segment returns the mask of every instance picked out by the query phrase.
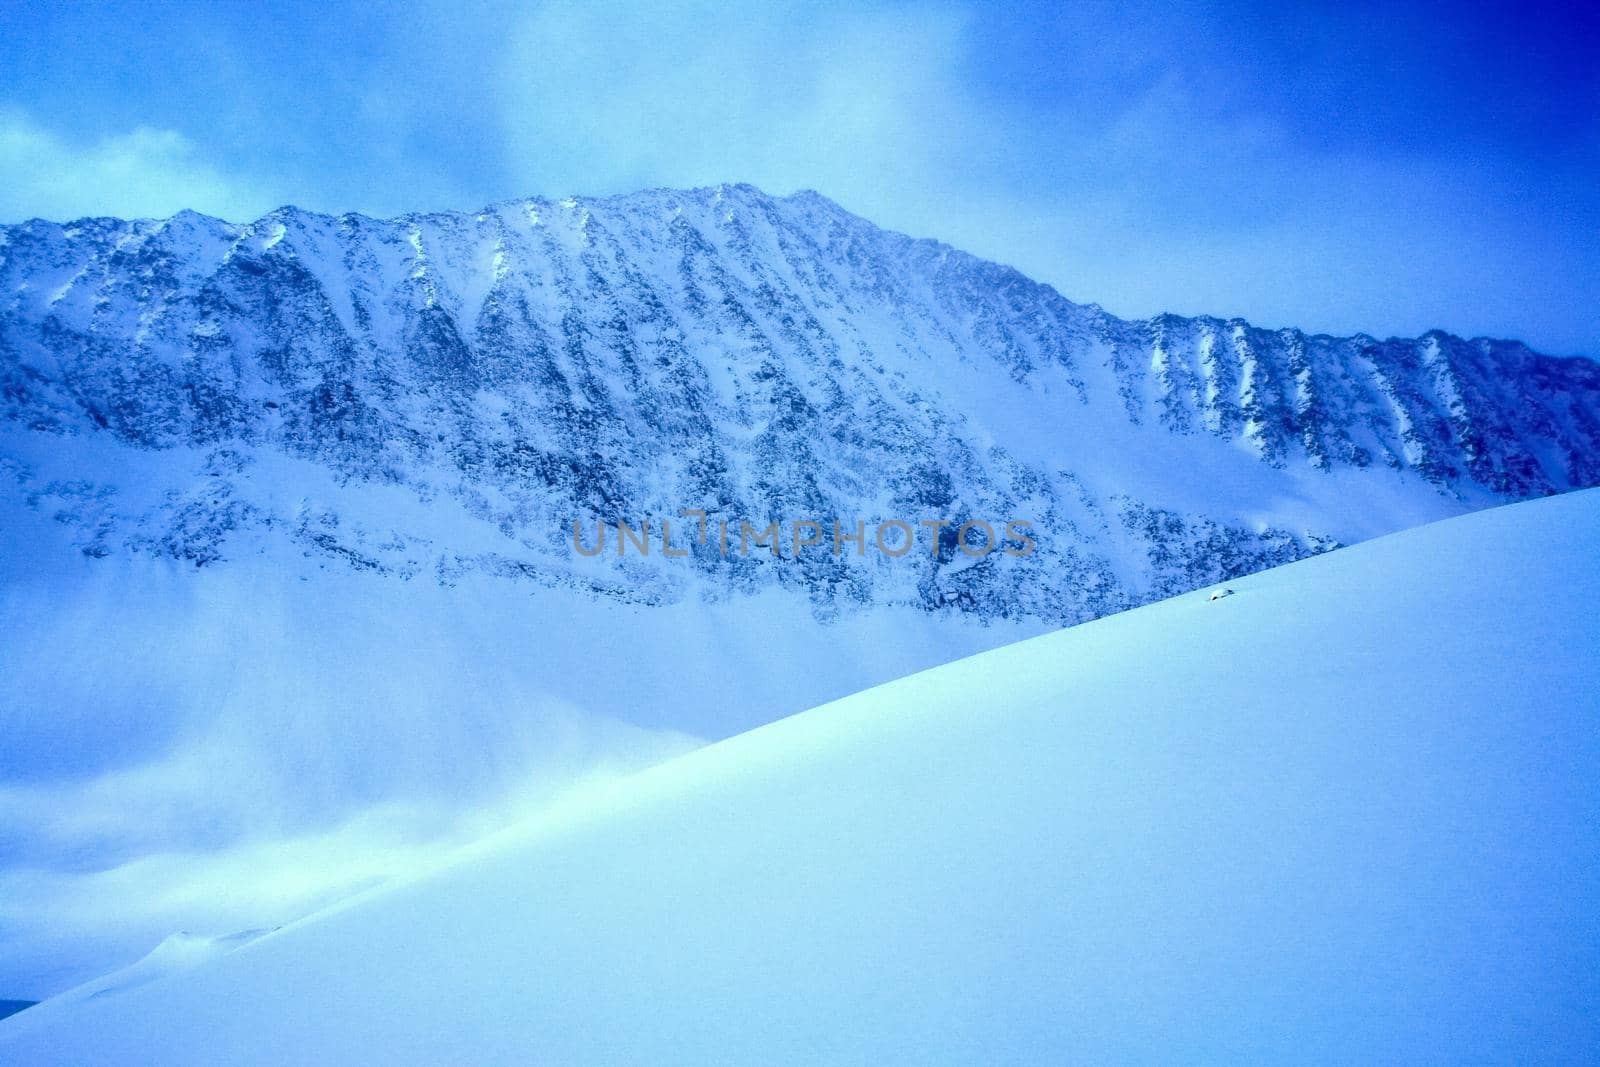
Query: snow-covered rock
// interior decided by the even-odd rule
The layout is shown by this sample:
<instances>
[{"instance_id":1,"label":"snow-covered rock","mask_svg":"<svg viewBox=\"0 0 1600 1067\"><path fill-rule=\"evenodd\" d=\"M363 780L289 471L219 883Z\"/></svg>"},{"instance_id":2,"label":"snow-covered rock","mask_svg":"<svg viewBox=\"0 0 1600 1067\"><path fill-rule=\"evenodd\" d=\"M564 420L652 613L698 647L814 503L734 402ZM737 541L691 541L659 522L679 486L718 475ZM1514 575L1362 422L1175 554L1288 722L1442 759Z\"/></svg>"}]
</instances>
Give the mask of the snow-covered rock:
<instances>
[{"instance_id":1,"label":"snow-covered rock","mask_svg":"<svg viewBox=\"0 0 1600 1067\"><path fill-rule=\"evenodd\" d=\"M1124 322L996 264L876 228L812 192L781 199L739 185L605 198L513 201L470 214L332 218L287 207L244 226L185 212L168 220L35 222L0 229L0 450L9 500L59 516L85 554L154 553L206 567L275 542L342 565L448 582L469 570L649 604L781 585L828 619L868 603L1071 623L1475 506L1600 483L1600 367L1588 360L1543 358L1519 344L1430 334L1416 341L1324 337L1207 318ZM924 520L1032 521L1038 551L973 561L956 549L954 525L895 562L813 549L797 559L727 558L696 543L689 560L582 558L571 548L572 521L673 521L682 508L749 522ZM87 445L102 437L141 455L119 470Z\"/></svg>"}]
</instances>

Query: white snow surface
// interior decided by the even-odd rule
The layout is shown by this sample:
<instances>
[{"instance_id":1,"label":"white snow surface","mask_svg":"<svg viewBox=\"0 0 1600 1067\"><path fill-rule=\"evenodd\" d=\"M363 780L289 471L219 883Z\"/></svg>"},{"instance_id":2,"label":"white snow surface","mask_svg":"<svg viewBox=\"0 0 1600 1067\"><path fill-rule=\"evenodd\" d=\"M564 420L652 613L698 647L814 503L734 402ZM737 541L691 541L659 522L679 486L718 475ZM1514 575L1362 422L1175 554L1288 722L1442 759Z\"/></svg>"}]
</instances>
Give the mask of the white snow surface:
<instances>
[{"instance_id":1,"label":"white snow surface","mask_svg":"<svg viewBox=\"0 0 1600 1067\"><path fill-rule=\"evenodd\" d=\"M281 1063L1594 1062L1600 1039L1600 491L1584 491L1455 518L1240 579L1216 602L1207 589L921 672L713 744L642 772L580 788L441 868L377 889L223 952L213 940L139 983L50 1000L0 1023L0 1061L8 1063Z\"/></svg>"}]
</instances>

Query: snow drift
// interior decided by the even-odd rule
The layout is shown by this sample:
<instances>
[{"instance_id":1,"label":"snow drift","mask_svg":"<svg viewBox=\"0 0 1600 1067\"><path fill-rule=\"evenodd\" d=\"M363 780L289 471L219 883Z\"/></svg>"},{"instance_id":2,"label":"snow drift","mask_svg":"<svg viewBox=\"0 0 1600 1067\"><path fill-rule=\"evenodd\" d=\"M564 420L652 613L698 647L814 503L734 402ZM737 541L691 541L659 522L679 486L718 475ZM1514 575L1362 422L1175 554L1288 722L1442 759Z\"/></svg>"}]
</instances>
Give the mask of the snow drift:
<instances>
[{"instance_id":1,"label":"snow drift","mask_svg":"<svg viewBox=\"0 0 1600 1067\"><path fill-rule=\"evenodd\" d=\"M1206 590L938 667L752 731L581 796L478 847L456 864L101 996L50 1000L0 1023L0 1058L9 1062L1104 1062L1198 1060L1293 1062L1580 1062L1600 1049L1600 576L1600 492L1587 491L1453 519L1229 582L1234 595L1212 602Z\"/></svg>"}]
</instances>

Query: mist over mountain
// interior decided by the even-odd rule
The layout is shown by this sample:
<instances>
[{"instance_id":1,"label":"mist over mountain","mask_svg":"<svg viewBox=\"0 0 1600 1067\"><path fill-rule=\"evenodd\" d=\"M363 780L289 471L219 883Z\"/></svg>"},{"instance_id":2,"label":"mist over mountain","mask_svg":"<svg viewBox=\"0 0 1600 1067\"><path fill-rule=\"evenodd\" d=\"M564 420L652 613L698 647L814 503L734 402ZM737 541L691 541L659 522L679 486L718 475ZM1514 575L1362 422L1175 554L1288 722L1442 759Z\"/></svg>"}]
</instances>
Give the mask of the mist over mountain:
<instances>
[{"instance_id":1,"label":"mist over mountain","mask_svg":"<svg viewBox=\"0 0 1600 1067\"><path fill-rule=\"evenodd\" d=\"M942 244L883 231L812 192L781 199L735 185L594 199L512 201L476 213L334 218L285 207L245 226L188 213L157 221L32 222L0 229L0 454L11 504L53 515L89 557L142 553L208 568L260 552L448 584L469 571L637 603L712 600L773 586L804 598L823 620L872 604L1067 624L1471 508L1600 483L1600 365L1539 355L1518 343L1429 334L1415 341L1325 337L1200 317L1128 322ZM906 520L918 531L917 551L897 559L828 550L724 558L708 540L685 560L661 558L658 525L688 507L731 522L858 521ZM655 521L658 547L649 558L581 557L571 546L574 519L593 537L596 523ZM1032 522L1034 553L969 555L955 545L960 522ZM920 520L947 520L936 549Z\"/></svg>"}]
</instances>

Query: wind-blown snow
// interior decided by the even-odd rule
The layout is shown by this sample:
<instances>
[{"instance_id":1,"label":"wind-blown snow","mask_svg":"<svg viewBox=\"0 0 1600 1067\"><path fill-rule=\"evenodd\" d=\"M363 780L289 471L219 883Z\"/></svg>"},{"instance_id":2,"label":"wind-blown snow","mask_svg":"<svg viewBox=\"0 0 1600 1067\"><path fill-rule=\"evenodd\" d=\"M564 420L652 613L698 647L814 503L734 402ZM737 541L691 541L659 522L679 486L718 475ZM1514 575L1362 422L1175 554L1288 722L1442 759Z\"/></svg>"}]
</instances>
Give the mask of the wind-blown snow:
<instances>
[{"instance_id":1,"label":"wind-blown snow","mask_svg":"<svg viewBox=\"0 0 1600 1067\"><path fill-rule=\"evenodd\" d=\"M228 931L285 923L343 895L424 866L566 794L858 689L1039 630L882 609L820 627L805 606L774 591L721 604L626 605L564 589L530 590L471 572L450 586L352 570L331 562L295 576L304 559L261 556L196 571L160 558L91 559L65 548L59 525L23 510L0 538L0 993L37 999L136 958L172 930Z\"/></svg>"},{"instance_id":2,"label":"wind-blown snow","mask_svg":"<svg viewBox=\"0 0 1600 1067\"><path fill-rule=\"evenodd\" d=\"M1583 1062L1600 1046L1600 573L1600 492L1587 491L1453 519L1229 582L1234 594L1212 602L1205 590L926 671L713 745L561 804L436 873L378 891L145 983L101 996L46 1002L0 1023L0 1059L19 1062L279 1063L284 1062Z\"/></svg>"}]
</instances>

